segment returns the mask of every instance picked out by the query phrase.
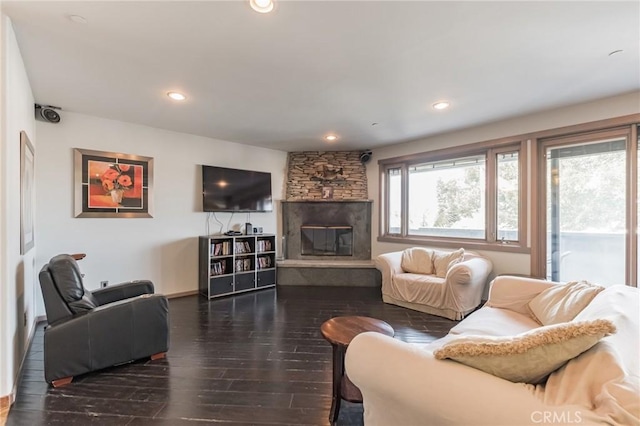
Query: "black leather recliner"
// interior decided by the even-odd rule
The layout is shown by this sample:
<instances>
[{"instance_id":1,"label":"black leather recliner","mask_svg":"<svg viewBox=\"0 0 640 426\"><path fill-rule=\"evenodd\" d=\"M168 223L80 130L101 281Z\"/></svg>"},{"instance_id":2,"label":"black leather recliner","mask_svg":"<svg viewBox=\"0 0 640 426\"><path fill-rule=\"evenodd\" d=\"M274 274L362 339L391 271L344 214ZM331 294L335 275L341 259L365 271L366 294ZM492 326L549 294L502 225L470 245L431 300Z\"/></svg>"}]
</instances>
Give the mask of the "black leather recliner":
<instances>
[{"instance_id":1,"label":"black leather recliner","mask_svg":"<svg viewBox=\"0 0 640 426\"><path fill-rule=\"evenodd\" d=\"M169 347L169 323L168 302L165 296L155 295L153 283L145 280L122 283L91 292L85 289L79 267L72 256L64 254L55 256L40 270L39 279L44 299L48 323L44 336L44 353L45 379L55 387L69 383L74 376L147 357L163 358Z\"/></svg>"}]
</instances>

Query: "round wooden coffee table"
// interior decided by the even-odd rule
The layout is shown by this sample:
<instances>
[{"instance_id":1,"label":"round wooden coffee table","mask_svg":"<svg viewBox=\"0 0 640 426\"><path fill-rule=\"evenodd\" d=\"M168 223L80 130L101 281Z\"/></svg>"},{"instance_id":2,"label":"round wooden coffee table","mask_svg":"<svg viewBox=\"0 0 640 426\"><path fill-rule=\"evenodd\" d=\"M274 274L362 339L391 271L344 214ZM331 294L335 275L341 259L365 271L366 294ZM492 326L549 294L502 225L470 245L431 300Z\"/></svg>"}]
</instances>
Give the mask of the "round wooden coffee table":
<instances>
[{"instance_id":1,"label":"round wooden coffee table","mask_svg":"<svg viewBox=\"0 0 640 426\"><path fill-rule=\"evenodd\" d=\"M329 418L331 424L334 424L338 418L341 400L344 399L350 402L362 402L362 396L360 391L349 379L344 371L344 357L348 346L352 339L360 333L372 331L381 333L391 337L395 334L393 328L387 323L381 320L360 316L343 316L331 318L321 325L321 332L324 338L332 344L333 352L333 382L332 403Z\"/></svg>"}]
</instances>

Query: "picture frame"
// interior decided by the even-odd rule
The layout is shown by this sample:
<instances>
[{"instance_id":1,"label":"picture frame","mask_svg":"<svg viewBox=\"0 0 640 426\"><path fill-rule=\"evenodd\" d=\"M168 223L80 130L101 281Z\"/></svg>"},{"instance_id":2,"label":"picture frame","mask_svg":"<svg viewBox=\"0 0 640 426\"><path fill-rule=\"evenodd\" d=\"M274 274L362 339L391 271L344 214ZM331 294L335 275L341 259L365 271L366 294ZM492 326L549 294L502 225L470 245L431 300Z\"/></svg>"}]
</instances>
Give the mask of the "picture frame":
<instances>
[{"instance_id":1,"label":"picture frame","mask_svg":"<svg viewBox=\"0 0 640 426\"><path fill-rule=\"evenodd\" d=\"M332 199L333 197L333 187L327 186L323 186L322 189L322 199Z\"/></svg>"},{"instance_id":2,"label":"picture frame","mask_svg":"<svg viewBox=\"0 0 640 426\"><path fill-rule=\"evenodd\" d=\"M30 249L34 247L35 237L34 221L35 211L35 193L34 189L35 179L35 150L28 136L25 131L21 131L20 135L20 228L21 242L20 249L21 255L26 254Z\"/></svg>"},{"instance_id":3,"label":"picture frame","mask_svg":"<svg viewBox=\"0 0 640 426\"><path fill-rule=\"evenodd\" d=\"M74 148L75 218L151 218L153 213L153 158L129 154L99 151Z\"/></svg>"}]
</instances>

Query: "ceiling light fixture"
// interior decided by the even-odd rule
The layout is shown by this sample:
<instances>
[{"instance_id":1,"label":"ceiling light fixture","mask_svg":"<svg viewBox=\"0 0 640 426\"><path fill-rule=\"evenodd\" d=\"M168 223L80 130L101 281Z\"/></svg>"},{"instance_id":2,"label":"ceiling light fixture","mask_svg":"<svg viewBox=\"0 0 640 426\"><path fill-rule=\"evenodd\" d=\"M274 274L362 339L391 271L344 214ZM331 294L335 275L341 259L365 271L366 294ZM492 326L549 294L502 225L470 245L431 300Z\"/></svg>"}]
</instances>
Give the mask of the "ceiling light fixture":
<instances>
[{"instance_id":1,"label":"ceiling light fixture","mask_svg":"<svg viewBox=\"0 0 640 426\"><path fill-rule=\"evenodd\" d=\"M441 110L448 108L450 105L451 104L447 101L439 101L435 103L434 102L433 107L434 109Z\"/></svg>"},{"instance_id":2,"label":"ceiling light fixture","mask_svg":"<svg viewBox=\"0 0 640 426\"><path fill-rule=\"evenodd\" d=\"M167 96L174 100L178 101L182 101L186 99L186 97L184 94L177 92L173 92L173 91L167 93Z\"/></svg>"},{"instance_id":3,"label":"ceiling light fixture","mask_svg":"<svg viewBox=\"0 0 640 426\"><path fill-rule=\"evenodd\" d=\"M274 8L274 1L272 0L250 0L249 3L252 9L257 12L262 13L267 13L271 12Z\"/></svg>"},{"instance_id":4,"label":"ceiling light fixture","mask_svg":"<svg viewBox=\"0 0 640 426\"><path fill-rule=\"evenodd\" d=\"M324 138L328 141L332 142L338 139L339 138L335 135L329 135L325 136L326 137Z\"/></svg>"}]
</instances>

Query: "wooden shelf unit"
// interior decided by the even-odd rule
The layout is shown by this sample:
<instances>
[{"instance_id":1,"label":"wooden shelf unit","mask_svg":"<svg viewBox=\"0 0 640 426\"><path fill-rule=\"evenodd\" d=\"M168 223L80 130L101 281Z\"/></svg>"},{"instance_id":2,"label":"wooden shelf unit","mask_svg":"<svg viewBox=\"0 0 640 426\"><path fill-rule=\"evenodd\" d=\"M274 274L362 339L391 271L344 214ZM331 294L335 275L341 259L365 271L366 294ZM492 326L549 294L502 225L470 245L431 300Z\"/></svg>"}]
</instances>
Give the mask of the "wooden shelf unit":
<instances>
[{"instance_id":1,"label":"wooden shelf unit","mask_svg":"<svg viewBox=\"0 0 640 426\"><path fill-rule=\"evenodd\" d=\"M255 235L240 235L234 236L220 235L199 237L199 291L204 297L211 298L276 286L276 265L275 234L257 234Z\"/></svg>"}]
</instances>

